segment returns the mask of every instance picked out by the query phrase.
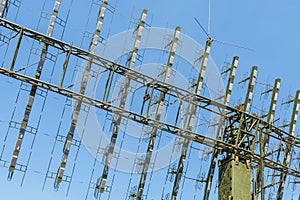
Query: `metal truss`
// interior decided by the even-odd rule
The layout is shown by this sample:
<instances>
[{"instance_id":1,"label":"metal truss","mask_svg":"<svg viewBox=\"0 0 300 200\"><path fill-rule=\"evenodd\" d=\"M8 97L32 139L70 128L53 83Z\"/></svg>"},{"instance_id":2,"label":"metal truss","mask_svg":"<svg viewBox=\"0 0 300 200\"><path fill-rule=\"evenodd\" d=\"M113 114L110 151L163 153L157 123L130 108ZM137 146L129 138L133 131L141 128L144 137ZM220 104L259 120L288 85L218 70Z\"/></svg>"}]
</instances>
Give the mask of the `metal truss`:
<instances>
[{"instance_id":1,"label":"metal truss","mask_svg":"<svg viewBox=\"0 0 300 200\"><path fill-rule=\"evenodd\" d=\"M300 139L296 137L293 133L285 131L272 124L272 122L263 120L259 115L248 113L250 102L245 100L244 109L232 107L192 92L156 79L110 60L101 57L72 45L26 28L1 18L0 21L0 26L11 30L20 36L13 56L11 65L6 68L0 67L0 74L31 84L34 87L41 88L73 99L83 104L87 104L139 123L161 130L210 147L229 154L234 154L241 160L246 162L258 164L277 171L281 172L283 177L281 182L284 182L285 176L288 175L300 178L300 170L290 167L286 158L289 154L291 149L296 148L300 148ZM186 128L181 128L173 124L166 123L159 120L126 109L112 104L111 102L90 97L84 94L73 91L63 86L66 70L69 69L68 63L70 56L82 59L92 63L102 69L125 77L144 86L165 94L176 98L184 102L192 104L199 109L203 109L216 114L224 119L225 127L223 139L209 137L204 134L195 132ZM35 77L31 77L14 71L15 64L21 42L23 37L27 37L37 41L46 46L54 48L68 54L63 66L63 71L60 83L56 84L47 82ZM255 141L259 134L261 138L272 138L283 143L288 149L285 154L284 163L275 161L267 156L262 156L261 152L254 150Z\"/></svg>"}]
</instances>

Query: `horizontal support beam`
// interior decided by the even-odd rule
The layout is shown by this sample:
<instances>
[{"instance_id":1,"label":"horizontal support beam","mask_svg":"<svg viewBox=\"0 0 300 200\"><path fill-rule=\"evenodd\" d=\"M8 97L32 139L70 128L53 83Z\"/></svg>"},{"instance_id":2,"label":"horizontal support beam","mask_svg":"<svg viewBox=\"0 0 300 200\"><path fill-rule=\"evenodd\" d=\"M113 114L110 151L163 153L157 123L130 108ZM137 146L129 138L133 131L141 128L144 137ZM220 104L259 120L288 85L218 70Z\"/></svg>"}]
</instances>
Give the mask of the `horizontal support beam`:
<instances>
[{"instance_id":1,"label":"horizontal support beam","mask_svg":"<svg viewBox=\"0 0 300 200\"><path fill-rule=\"evenodd\" d=\"M231 153L240 151L249 153L249 156L241 155L241 158L251 160L256 163L260 163L261 157L259 154L240 148L238 148L231 144L223 141L208 137L204 135L180 128L179 127L162 122L151 119L144 116L118 107L106 102L90 97L84 95L58 86L41 80L37 79L0 67L0 74L22 81L26 82L30 84L53 92L73 99L107 111L121 116L136 122L176 135L204 145ZM300 171L295 169L289 168L280 163L274 161L270 159L265 157L263 160L265 166L269 168L284 172L289 175L300 178Z\"/></svg>"},{"instance_id":2,"label":"horizontal support beam","mask_svg":"<svg viewBox=\"0 0 300 200\"><path fill-rule=\"evenodd\" d=\"M24 36L26 36L43 43L63 51L66 52L70 52L70 54L80 58L88 61L92 59L93 63L98 66L114 72L121 75L126 76L131 79L146 86L154 87L156 89L160 91L166 91L166 94L170 95L182 100L190 102L192 104L194 104L201 108L215 113L223 116L221 111L225 109L225 113L238 116L243 115L249 117L255 120L260 120L260 124L264 127L271 131L270 135L276 135L283 140L287 137L292 138L295 142L295 144L300 144L300 139L277 127L259 118L258 116L252 115L236 108L223 104L192 92L158 80L152 77L124 66L115 62L91 53L82 49L40 33L21 26L5 19L0 18L0 26L1 26L19 33L22 30ZM195 101L190 101L191 98Z\"/></svg>"}]
</instances>

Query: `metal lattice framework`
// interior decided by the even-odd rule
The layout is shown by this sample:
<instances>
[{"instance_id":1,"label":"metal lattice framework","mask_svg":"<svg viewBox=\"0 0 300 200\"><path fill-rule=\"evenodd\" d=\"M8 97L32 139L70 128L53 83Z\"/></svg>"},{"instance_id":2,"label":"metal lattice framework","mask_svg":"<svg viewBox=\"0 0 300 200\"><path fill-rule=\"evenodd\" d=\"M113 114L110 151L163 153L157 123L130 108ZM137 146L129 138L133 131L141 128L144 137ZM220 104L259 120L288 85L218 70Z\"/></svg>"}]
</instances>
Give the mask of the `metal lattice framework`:
<instances>
[{"instance_id":1,"label":"metal lattice framework","mask_svg":"<svg viewBox=\"0 0 300 200\"><path fill-rule=\"evenodd\" d=\"M145 185L155 141L159 130L183 139L180 159L172 173L175 175L170 200L179 199L178 195L188 152L192 142L212 148L210 166L205 178L201 180L205 185L203 199L209 199L218 157L222 154L224 163L228 159L233 159L238 166L240 162L255 172L252 191L253 199L265 199L265 190L272 187L277 189L277 199L282 199L288 176L293 177L296 185L300 177L300 170L298 164L290 165L293 161L293 155L300 150L300 140L295 133L300 101L300 91L296 92L295 98L289 102L294 103L288 132L274 125L274 117L280 84L280 80L276 79L273 88L265 92L273 92L267 116L260 116L256 113L250 113L255 83L257 76L257 66L252 67L250 76L241 82L248 82L248 89L243 103L235 108L229 105L239 57L234 57L231 66L227 71L229 75L225 94L222 103L204 96L200 94L202 88L211 46L213 40L208 37L202 58L200 72L194 92L168 83L180 36L178 36L181 28L177 27L172 40L163 80L162 81L133 69L139 53L139 46L146 21L147 10L143 11L137 26L134 46L127 59L127 65L123 65L95 54L100 35L105 13L109 2L105 0L101 3L98 15L96 29L94 33L88 51L52 37L55 22L59 11L60 1L56 0L46 35L19 25L0 17L0 25L3 30L10 31L13 36L10 40L14 41L16 45L13 52L10 65L0 67L0 74L30 84L30 93L11 161L1 160L9 170L8 179L12 179L15 170L22 170L22 164L18 164L18 159L24 137L28 124L33 103L38 89L42 89L75 100L75 105L72 112L72 120L70 128L65 138L62 159L55 177L55 190L64 180L65 172L71 147L74 142L74 133L83 104L106 111L114 115L111 140L106 155L102 175L94 186L96 198L99 198L99 193L105 192L112 158L122 119L127 119L151 128L150 137L145 159L142 161L143 165L138 186L131 196L137 199L143 199ZM110 89L106 89L103 100L85 94L86 86L90 77L94 75L95 71L109 74L107 81L110 85L114 77L125 77L125 83L122 88L120 104L115 106L109 98ZM159 96L155 106L156 111L154 116L137 112L126 107L126 100L129 88L133 83L148 91L156 92ZM38 43L43 46L35 74L22 74L24 67L16 65L25 38ZM164 108L164 101L170 97L175 98L180 102L188 105L188 110L182 110L180 106L177 112L185 112L185 124L181 127L175 123L167 123L161 120L161 115ZM205 134L194 131L195 119L200 109L215 114L219 117L216 139ZM43 69L47 68L46 60L50 53L49 49L57 51L59 55L65 55L65 59L57 61L56 66L61 66L59 80L53 81L44 80L41 76ZM71 71L76 71L75 66L68 64L73 59L78 59L86 62L79 92L71 89L70 85L66 85L67 79L66 74ZM273 170L280 179L265 186L265 169ZM0 16L4 16L8 1L2 0L0 7ZM275 141L280 144L279 149L270 148L270 141ZM143 104L154 97L150 95L143 99Z\"/></svg>"}]
</instances>

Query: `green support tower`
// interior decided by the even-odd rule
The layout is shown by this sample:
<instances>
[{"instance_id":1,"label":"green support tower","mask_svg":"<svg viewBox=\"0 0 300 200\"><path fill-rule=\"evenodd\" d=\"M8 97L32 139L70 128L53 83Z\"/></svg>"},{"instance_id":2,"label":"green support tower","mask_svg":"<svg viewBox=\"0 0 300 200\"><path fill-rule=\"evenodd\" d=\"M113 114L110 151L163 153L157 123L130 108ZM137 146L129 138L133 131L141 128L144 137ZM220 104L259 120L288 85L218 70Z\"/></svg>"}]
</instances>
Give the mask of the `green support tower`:
<instances>
[{"instance_id":1,"label":"green support tower","mask_svg":"<svg viewBox=\"0 0 300 200\"><path fill-rule=\"evenodd\" d=\"M249 200L251 195L250 168L250 157L249 151L252 152L255 142L255 138L257 134L258 127L257 120L250 120L245 117L245 113L249 112L251 101L252 103L253 91L257 74L257 68L255 65L252 69L250 77L249 77L242 81L248 81L249 79L248 89L244 103L236 108L244 112L240 115L234 115L226 117L226 125L224 130L224 134L223 138L234 147L230 153L226 153L225 158L219 161L219 185L218 200Z\"/></svg>"},{"instance_id":2,"label":"green support tower","mask_svg":"<svg viewBox=\"0 0 300 200\"><path fill-rule=\"evenodd\" d=\"M219 186L218 199L221 200L245 200L250 199L250 168L247 167L246 163L240 162L236 162L233 156L224 159L219 162Z\"/></svg>"}]
</instances>

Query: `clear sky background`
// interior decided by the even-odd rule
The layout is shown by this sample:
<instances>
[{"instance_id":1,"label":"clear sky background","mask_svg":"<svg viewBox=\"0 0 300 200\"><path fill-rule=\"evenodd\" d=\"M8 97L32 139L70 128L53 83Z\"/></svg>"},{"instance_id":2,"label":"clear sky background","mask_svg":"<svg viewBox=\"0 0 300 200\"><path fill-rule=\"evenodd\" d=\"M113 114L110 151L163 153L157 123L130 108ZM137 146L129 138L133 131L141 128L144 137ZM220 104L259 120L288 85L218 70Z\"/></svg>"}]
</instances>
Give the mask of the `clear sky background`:
<instances>
[{"instance_id":1,"label":"clear sky background","mask_svg":"<svg viewBox=\"0 0 300 200\"><path fill-rule=\"evenodd\" d=\"M273 84L274 78L281 78L282 84L280 95L280 99L285 99L289 95L294 96L296 90L300 88L299 76L300 72L299 64L300 30L298 23L300 16L300 2L295 0L283 1L261 1L257 0L249 1L241 1L235 0L219 1L211 0L211 11L210 32L213 39L231 43L253 49L253 51L246 50L217 42L212 43L211 57L221 70L224 61L231 62L232 57L238 55L240 59L237 75L238 81L244 78L246 73L255 65L259 67L259 82ZM65 185L57 192L53 192L53 180L49 180L46 185L46 189L42 192L42 186L49 161L50 152L57 129L53 126L49 126L45 120L41 126L41 135L49 134L49 145L47 137L38 137L36 144L40 142L44 146L37 145L33 150L31 168L25 178L24 185L20 187L22 175L17 173L11 182L6 181L7 168L0 168L0 183L1 199L65 199L80 200L85 198L87 187L93 166L93 158L82 148L76 162L81 164L76 170L74 177L75 182L71 187L70 193L67 197ZM111 4L116 6L115 14L111 22L112 14L108 13L103 26L102 36L106 37L128 30L130 16L139 17L144 8L148 9L148 23L152 26L173 29L177 26L181 26L183 32L204 46L206 40L206 36L194 20L195 16L206 29L208 25L208 0L191 0L187 1L173 0L154 0L150 1L138 0L115 1ZM71 8L68 21L64 33L63 40L86 49L90 43L81 44L83 31L88 19L87 29L93 32L95 25L95 21L98 10L93 8L90 18L87 18L91 4L91 0L78 1L74 0L70 7L70 0L63 0L58 16L62 18L66 17L69 9ZM0 131L0 145L4 144L4 137L8 129L8 125L19 85L12 79L0 76L1 91L0 98ZM27 1L23 0L17 18L15 9L12 5L8 13L7 19L37 31L37 25L44 1ZM115 191L116 195L110 199L123 199L122 184ZM49 21L42 19L38 32L45 33ZM51 13L54 5L54 0L47 0L44 10ZM52 116L56 109L63 109L54 102L52 107L46 109ZM61 27L56 27L53 37L60 39ZM61 153L59 144L57 148L58 156L52 160L59 161L61 157ZM20 109L22 114L27 97L25 94ZM7 144L7 155L11 154L13 145ZM126 180L126 174L119 173L120 180ZM151 199L158 199L155 195ZM87 198L92 200L92 195ZM108 199L105 195L102 199ZM258 97L256 102L261 101ZM54 165L53 171L57 170Z\"/></svg>"}]
</instances>

